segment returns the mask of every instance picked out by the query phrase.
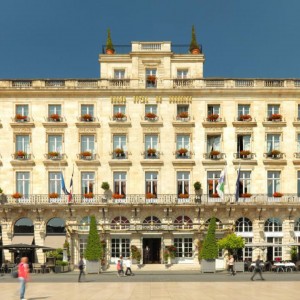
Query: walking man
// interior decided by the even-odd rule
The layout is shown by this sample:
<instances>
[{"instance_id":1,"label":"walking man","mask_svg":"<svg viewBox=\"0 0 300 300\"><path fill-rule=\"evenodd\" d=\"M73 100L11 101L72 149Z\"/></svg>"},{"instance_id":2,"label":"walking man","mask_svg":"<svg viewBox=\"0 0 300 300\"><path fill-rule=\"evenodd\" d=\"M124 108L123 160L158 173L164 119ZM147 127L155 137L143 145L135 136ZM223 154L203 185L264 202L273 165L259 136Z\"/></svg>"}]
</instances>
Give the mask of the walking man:
<instances>
[{"instance_id":1,"label":"walking man","mask_svg":"<svg viewBox=\"0 0 300 300\"><path fill-rule=\"evenodd\" d=\"M261 278L261 280L265 280L262 276L262 272L261 265L262 261L260 260L260 256L258 256L255 262L255 264L252 277L251 278L252 282L253 281L255 276L256 276L256 275L258 272Z\"/></svg>"},{"instance_id":2,"label":"walking man","mask_svg":"<svg viewBox=\"0 0 300 300\"><path fill-rule=\"evenodd\" d=\"M81 254L80 259L78 265L79 271L80 271L78 279L78 282L80 282L82 274L84 277L85 275L84 271L85 263L83 256Z\"/></svg>"},{"instance_id":3,"label":"walking man","mask_svg":"<svg viewBox=\"0 0 300 300\"><path fill-rule=\"evenodd\" d=\"M20 299L22 300L26 300L25 297L26 284L29 279L29 275L28 258L26 257L22 257L20 262L18 265L18 276L20 283Z\"/></svg>"},{"instance_id":4,"label":"walking man","mask_svg":"<svg viewBox=\"0 0 300 300\"><path fill-rule=\"evenodd\" d=\"M231 274L232 276L236 275L236 272L234 270L234 259L233 255L230 255L229 257L228 266L228 270Z\"/></svg>"},{"instance_id":5,"label":"walking man","mask_svg":"<svg viewBox=\"0 0 300 300\"><path fill-rule=\"evenodd\" d=\"M125 274L126 276L133 275L131 268L131 261L129 257L125 262L126 269Z\"/></svg>"}]
</instances>

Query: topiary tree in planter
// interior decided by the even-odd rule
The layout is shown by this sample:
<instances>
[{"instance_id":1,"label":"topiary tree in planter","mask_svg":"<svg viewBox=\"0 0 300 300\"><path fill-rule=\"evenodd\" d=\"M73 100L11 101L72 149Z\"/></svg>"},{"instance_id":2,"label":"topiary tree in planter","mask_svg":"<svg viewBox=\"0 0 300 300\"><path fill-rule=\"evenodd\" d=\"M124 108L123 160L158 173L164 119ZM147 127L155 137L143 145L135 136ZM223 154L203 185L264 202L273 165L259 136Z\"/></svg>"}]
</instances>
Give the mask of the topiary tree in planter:
<instances>
[{"instance_id":1,"label":"topiary tree in planter","mask_svg":"<svg viewBox=\"0 0 300 300\"><path fill-rule=\"evenodd\" d=\"M107 182L102 182L101 188L105 191L108 191L110 187L109 183Z\"/></svg>"},{"instance_id":2,"label":"topiary tree in planter","mask_svg":"<svg viewBox=\"0 0 300 300\"><path fill-rule=\"evenodd\" d=\"M195 31L194 24L192 27L192 36L189 49L192 54L199 54L200 52L200 47L198 43L197 43Z\"/></svg>"},{"instance_id":3,"label":"topiary tree in planter","mask_svg":"<svg viewBox=\"0 0 300 300\"><path fill-rule=\"evenodd\" d=\"M115 50L112 42L110 31L110 29L108 29L107 32L106 50L106 54L114 54Z\"/></svg>"},{"instance_id":4,"label":"topiary tree in planter","mask_svg":"<svg viewBox=\"0 0 300 300\"><path fill-rule=\"evenodd\" d=\"M87 261L86 268L87 273L99 273L99 261L100 261L102 257L103 251L98 232L97 227L95 216L91 216L90 223L90 227L87 242L87 246L85 251L84 256Z\"/></svg>"},{"instance_id":5,"label":"topiary tree in planter","mask_svg":"<svg viewBox=\"0 0 300 300\"><path fill-rule=\"evenodd\" d=\"M215 272L215 260L218 256L218 245L216 239L215 233L216 229L216 221L215 217L212 217L209 224L207 233L204 239L202 248L200 253L201 265L201 271L204 272Z\"/></svg>"}]
</instances>

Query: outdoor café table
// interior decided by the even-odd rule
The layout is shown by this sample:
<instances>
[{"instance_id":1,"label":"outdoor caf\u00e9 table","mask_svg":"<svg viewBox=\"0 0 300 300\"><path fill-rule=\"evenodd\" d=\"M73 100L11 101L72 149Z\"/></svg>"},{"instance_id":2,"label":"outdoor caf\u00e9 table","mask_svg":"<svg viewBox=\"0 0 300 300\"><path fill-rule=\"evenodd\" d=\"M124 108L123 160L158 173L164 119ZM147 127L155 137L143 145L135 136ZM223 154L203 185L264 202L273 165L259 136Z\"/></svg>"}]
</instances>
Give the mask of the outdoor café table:
<instances>
[{"instance_id":1,"label":"outdoor caf\u00e9 table","mask_svg":"<svg viewBox=\"0 0 300 300\"><path fill-rule=\"evenodd\" d=\"M291 272L296 269L296 267L295 263L291 262L286 262L284 263L285 267L285 271L291 271Z\"/></svg>"},{"instance_id":2,"label":"outdoor caf\u00e9 table","mask_svg":"<svg viewBox=\"0 0 300 300\"><path fill-rule=\"evenodd\" d=\"M285 270L285 266L286 268L285 263L279 262L275 262L274 265L276 267L276 271L278 272L282 271L283 273Z\"/></svg>"}]
</instances>

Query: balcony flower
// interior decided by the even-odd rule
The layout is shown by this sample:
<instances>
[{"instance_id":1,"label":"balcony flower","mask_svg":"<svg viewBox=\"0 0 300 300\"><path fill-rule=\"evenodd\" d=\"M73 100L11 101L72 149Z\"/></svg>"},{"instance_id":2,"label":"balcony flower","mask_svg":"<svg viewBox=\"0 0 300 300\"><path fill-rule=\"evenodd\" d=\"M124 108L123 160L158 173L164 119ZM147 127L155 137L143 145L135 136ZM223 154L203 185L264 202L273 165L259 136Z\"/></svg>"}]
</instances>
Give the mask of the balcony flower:
<instances>
[{"instance_id":1,"label":"balcony flower","mask_svg":"<svg viewBox=\"0 0 300 300\"><path fill-rule=\"evenodd\" d=\"M240 195L242 196L240 197L245 198L249 198L253 195L249 193L244 193Z\"/></svg>"},{"instance_id":2,"label":"balcony flower","mask_svg":"<svg viewBox=\"0 0 300 300\"><path fill-rule=\"evenodd\" d=\"M27 116L22 115L20 114L16 114L15 119L19 121L23 121L27 120Z\"/></svg>"},{"instance_id":3,"label":"balcony flower","mask_svg":"<svg viewBox=\"0 0 300 300\"><path fill-rule=\"evenodd\" d=\"M115 199L124 199L125 197L125 195L116 193L115 193L111 196Z\"/></svg>"},{"instance_id":4,"label":"balcony flower","mask_svg":"<svg viewBox=\"0 0 300 300\"><path fill-rule=\"evenodd\" d=\"M53 151L51 151L48 153L49 157L58 157L59 156L59 152Z\"/></svg>"},{"instance_id":5,"label":"balcony flower","mask_svg":"<svg viewBox=\"0 0 300 300\"><path fill-rule=\"evenodd\" d=\"M210 196L213 198L220 198L219 194L218 193L214 193Z\"/></svg>"},{"instance_id":6,"label":"balcony flower","mask_svg":"<svg viewBox=\"0 0 300 300\"><path fill-rule=\"evenodd\" d=\"M283 194L278 192L274 192L273 195L273 197L282 197L283 195Z\"/></svg>"},{"instance_id":7,"label":"balcony flower","mask_svg":"<svg viewBox=\"0 0 300 300\"><path fill-rule=\"evenodd\" d=\"M158 117L157 116L155 113L149 112L145 114L145 118L147 119L154 120Z\"/></svg>"},{"instance_id":8,"label":"balcony flower","mask_svg":"<svg viewBox=\"0 0 300 300\"><path fill-rule=\"evenodd\" d=\"M151 155L152 156L156 154L156 149L152 148L151 148L147 149L148 156L149 155Z\"/></svg>"},{"instance_id":9,"label":"balcony flower","mask_svg":"<svg viewBox=\"0 0 300 300\"><path fill-rule=\"evenodd\" d=\"M185 148L181 148L177 150L178 155L182 156L187 154L186 153L188 152L188 149Z\"/></svg>"},{"instance_id":10,"label":"balcony flower","mask_svg":"<svg viewBox=\"0 0 300 300\"><path fill-rule=\"evenodd\" d=\"M207 120L211 122L213 122L218 121L216 120L220 117L219 116L218 114L210 114L209 116L208 114Z\"/></svg>"},{"instance_id":11,"label":"balcony flower","mask_svg":"<svg viewBox=\"0 0 300 300\"><path fill-rule=\"evenodd\" d=\"M154 75L148 75L147 78L147 83L155 84L156 80L156 76Z\"/></svg>"},{"instance_id":12,"label":"balcony flower","mask_svg":"<svg viewBox=\"0 0 300 300\"><path fill-rule=\"evenodd\" d=\"M282 115L280 114L271 114L268 119L270 121L281 121L282 119Z\"/></svg>"},{"instance_id":13,"label":"balcony flower","mask_svg":"<svg viewBox=\"0 0 300 300\"><path fill-rule=\"evenodd\" d=\"M210 153L211 156L216 156L220 155L220 151L214 150L213 149Z\"/></svg>"},{"instance_id":14,"label":"balcony flower","mask_svg":"<svg viewBox=\"0 0 300 300\"><path fill-rule=\"evenodd\" d=\"M19 199L23 197L23 195L21 193L17 192L13 194L12 193L12 197L15 199Z\"/></svg>"},{"instance_id":15,"label":"balcony flower","mask_svg":"<svg viewBox=\"0 0 300 300\"><path fill-rule=\"evenodd\" d=\"M81 151L81 156L86 158L87 157L93 156L91 155L93 154L89 151L83 151L82 153Z\"/></svg>"},{"instance_id":16,"label":"balcony flower","mask_svg":"<svg viewBox=\"0 0 300 300\"><path fill-rule=\"evenodd\" d=\"M57 193L50 193L49 196L49 198L58 198L59 196L59 194Z\"/></svg>"},{"instance_id":17,"label":"balcony flower","mask_svg":"<svg viewBox=\"0 0 300 300\"><path fill-rule=\"evenodd\" d=\"M85 121L92 121L93 119L93 117L89 114L85 114L81 116L81 119Z\"/></svg>"},{"instance_id":18,"label":"balcony flower","mask_svg":"<svg viewBox=\"0 0 300 300\"><path fill-rule=\"evenodd\" d=\"M157 197L152 193L146 193L146 199L152 199Z\"/></svg>"},{"instance_id":19,"label":"balcony flower","mask_svg":"<svg viewBox=\"0 0 300 300\"><path fill-rule=\"evenodd\" d=\"M60 115L56 114L52 114L51 113L50 118L55 121L59 121L60 119Z\"/></svg>"},{"instance_id":20,"label":"balcony flower","mask_svg":"<svg viewBox=\"0 0 300 300\"><path fill-rule=\"evenodd\" d=\"M117 149L114 149L115 154L118 155L124 155L124 150L120 148L115 148Z\"/></svg>"},{"instance_id":21,"label":"balcony flower","mask_svg":"<svg viewBox=\"0 0 300 300\"><path fill-rule=\"evenodd\" d=\"M180 118L188 118L189 116L188 112L184 111L178 114L179 119Z\"/></svg>"},{"instance_id":22,"label":"balcony flower","mask_svg":"<svg viewBox=\"0 0 300 300\"><path fill-rule=\"evenodd\" d=\"M90 199L94 197L94 194L91 192L87 193L85 193L84 196L84 198L86 198Z\"/></svg>"},{"instance_id":23,"label":"balcony flower","mask_svg":"<svg viewBox=\"0 0 300 300\"><path fill-rule=\"evenodd\" d=\"M185 194L181 193L181 195L180 193L178 197L181 198L185 198L185 199L189 197L189 194Z\"/></svg>"},{"instance_id":24,"label":"balcony flower","mask_svg":"<svg viewBox=\"0 0 300 300\"><path fill-rule=\"evenodd\" d=\"M279 158L281 153L279 150L273 150L267 154L269 155L267 156L274 158Z\"/></svg>"},{"instance_id":25,"label":"balcony flower","mask_svg":"<svg viewBox=\"0 0 300 300\"><path fill-rule=\"evenodd\" d=\"M126 116L125 114L121 112L118 112L114 114L113 117L115 120L121 120L127 117Z\"/></svg>"},{"instance_id":26,"label":"balcony flower","mask_svg":"<svg viewBox=\"0 0 300 300\"><path fill-rule=\"evenodd\" d=\"M18 150L16 154L17 157L24 157L26 155L25 151L21 150Z\"/></svg>"},{"instance_id":27,"label":"balcony flower","mask_svg":"<svg viewBox=\"0 0 300 300\"><path fill-rule=\"evenodd\" d=\"M239 153L241 158L247 158L251 153L251 151L247 150L241 150Z\"/></svg>"},{"instance_id":28,"label":"balcony flower","mask_svg":"<svg viewBox=\"0 0 300 300\"><path fill-rule=\"evenodd\" d=\"M242 121L251 121L252 119L251 115L247 114L243 114L239 116L239 120Z\"/></svg>"}]
</instances>

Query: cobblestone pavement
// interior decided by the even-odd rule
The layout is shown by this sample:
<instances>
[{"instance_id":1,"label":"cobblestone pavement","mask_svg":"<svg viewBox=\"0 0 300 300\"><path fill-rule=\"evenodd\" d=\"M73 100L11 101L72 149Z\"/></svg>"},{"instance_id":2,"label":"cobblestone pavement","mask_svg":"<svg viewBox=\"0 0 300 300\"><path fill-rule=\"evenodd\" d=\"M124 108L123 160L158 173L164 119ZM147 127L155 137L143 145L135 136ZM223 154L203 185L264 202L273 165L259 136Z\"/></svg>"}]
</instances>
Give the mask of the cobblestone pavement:
<instances>
[{"instance_id":1,"label":"cobblestone pavement","mask_svg":"<svg viewBox=\"0 0 300 300\"><path fill-rule=\"evenodd\" d=\"M177 271L157 272L136 272L136 276L118 277L115 272L105 272L101 274L87 275L84 282L77 283L78 272L63 273L57 274L33 274L27 288L26 295L26 299L31 300L37 300L41 299L49 300L53 299L72 300L91 300L95 299L112 300L116 299L145 300L151 299L160 300L183 300L216 299L220 300L227 299L233 300L250 299L299 299L300 273L296 272L292 273L264 273L265 281L258 280L250 281L251 273L240 273L235 276L231 276L226 273L206 274L202 274L197 271ZM19 290L19 283L9 275L0 277L0 282L1 300L6 300L19 299L18 288Z\"/></svg>"}]
</instances>

